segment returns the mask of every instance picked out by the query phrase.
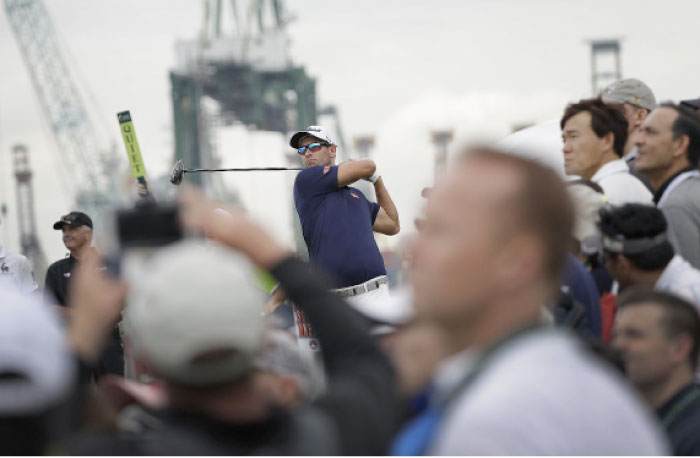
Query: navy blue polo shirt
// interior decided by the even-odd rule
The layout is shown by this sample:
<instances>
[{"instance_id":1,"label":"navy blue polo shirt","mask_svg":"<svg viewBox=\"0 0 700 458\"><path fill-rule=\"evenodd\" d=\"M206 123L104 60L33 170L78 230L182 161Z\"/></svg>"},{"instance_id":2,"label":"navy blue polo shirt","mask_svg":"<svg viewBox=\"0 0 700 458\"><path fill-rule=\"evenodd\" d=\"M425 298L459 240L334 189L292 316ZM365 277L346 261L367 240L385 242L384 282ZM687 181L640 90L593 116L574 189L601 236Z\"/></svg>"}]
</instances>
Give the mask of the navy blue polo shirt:
<instances>
[{"instance_id":1,"label":"navy blue polo shirt","mask_svg":"<svg viewBox=\"0 0 700 458\"><path fill-rule=\"evenodd\" d=\"M344 287L359 284L386 273L382 257L374 239L373 225L380 208L378 204L368 201L361 191L352 187L338 187L338 166L314 166L305 169L297 175L294 186L294 198L311 262L331 275L337 282L336 287Z\"/></svg>"}]
</instances>

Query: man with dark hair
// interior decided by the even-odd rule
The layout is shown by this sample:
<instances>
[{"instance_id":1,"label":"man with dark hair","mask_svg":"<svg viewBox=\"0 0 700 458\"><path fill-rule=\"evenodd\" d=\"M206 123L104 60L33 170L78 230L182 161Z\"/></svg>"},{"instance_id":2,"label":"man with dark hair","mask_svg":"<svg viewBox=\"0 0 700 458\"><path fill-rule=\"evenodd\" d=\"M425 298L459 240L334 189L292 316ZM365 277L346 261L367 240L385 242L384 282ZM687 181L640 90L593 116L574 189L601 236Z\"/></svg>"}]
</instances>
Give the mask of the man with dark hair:
<instances>
[{"instance_id":1,"label":"man with dark hair","mask_svg":"<svg viewBox=\"0 0 700 458\"><path fill-rule=\"evenodd\" d=\"M620 296L619 309L615 324L613 347L620 351L628 378L640 391L649 406L655 410L662 424L667 430L675 455L700 455L700 388L694 381L694 374L697 367L700 344L700 318L695 308L687 302L671 294L645 289L634 289Z\"/></svg>"},{"instance_id":2,"label":"man with dark hair","mask_svg":"<svg viewBox=\"0 0 700 458\"><path fill-rule=\"evenodd\" d=\"M527 159L483 148L468 151L433 189L427 204L424 225L412 246L412 279L416 320L433 323L443 333L448 352L434 379L429 408L404 429L393 448L394 455L551 455L648 454L663 453L663 443L654 424L638 401L613 371L586 351L577 339L559 328L542 326L542 305L552 301L559 284L573 227L573 212L564 185L554 171Z\"/></svg>"},{"instance_id":3,"label":"man with dark hair","mask_svg":"<svg viewBox=\"0 0 700 458\"><path fill-rule=\"evenodd\" d=\"M656 207L638 204L627 204L621 207L601 210L599 224L602 237L602 247L607 269L618 282L622 290L635 285L641 285L672 293L682 297L700 307L700 271L693 267L679 255L676 255L667 235L667 224L662 212Z\"/></svg>"},{"instance_id":4,"label":"man with dark hair","mask_svg":"<svg viewBox=\"0 0 700 458\"><path fill-rule=\"evenodd\" d=\"M576 175L599 184L603 189L610 203L616 205L632 202L650 203L652 196L644 184L630 173L627 163L622 159L627 138L627 120L619 109L605 104L601 99L586 99L568 105L560 122L562 132L565 172L569 175Z\"/></svg>"},{"instance_id":5,"label":"man with dark hair","mask_svg":"<svg viewBox=\"0 0 700 458\"><path fill-rule=\"evenodd\" d=\"M651 113L642 124L641 131L637 137L638 156L636 163L637 170L647 177L654 191L654 201L663 212L669 224L671 239L677 252L690 262L695 268L700 268L700 202L697 198L700 194L700 175L697 170L700 156L700 121L690 109L684 106L665 103Z\"/></svg>"}]
</instances>

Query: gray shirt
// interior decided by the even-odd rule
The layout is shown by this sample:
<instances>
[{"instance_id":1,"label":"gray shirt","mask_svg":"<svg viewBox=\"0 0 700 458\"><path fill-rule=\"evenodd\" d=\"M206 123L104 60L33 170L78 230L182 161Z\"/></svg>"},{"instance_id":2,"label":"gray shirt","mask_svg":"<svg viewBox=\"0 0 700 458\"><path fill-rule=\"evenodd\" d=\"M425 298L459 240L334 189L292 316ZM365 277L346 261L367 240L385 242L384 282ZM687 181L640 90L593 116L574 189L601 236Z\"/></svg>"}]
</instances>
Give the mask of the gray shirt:
<instances>
[{"instance_id":1,"label":"gray shirt","mask_svg":"<svg viewBox=\"0 0 700 458\"><path fill-rule=\"evenodd\" d=\"M666 192L660 201L659 206L668 221L670 238L675 250L695 268L700 268L700 177L691 177L684 180L679 184Z\"/></svg>"}]
</instances>

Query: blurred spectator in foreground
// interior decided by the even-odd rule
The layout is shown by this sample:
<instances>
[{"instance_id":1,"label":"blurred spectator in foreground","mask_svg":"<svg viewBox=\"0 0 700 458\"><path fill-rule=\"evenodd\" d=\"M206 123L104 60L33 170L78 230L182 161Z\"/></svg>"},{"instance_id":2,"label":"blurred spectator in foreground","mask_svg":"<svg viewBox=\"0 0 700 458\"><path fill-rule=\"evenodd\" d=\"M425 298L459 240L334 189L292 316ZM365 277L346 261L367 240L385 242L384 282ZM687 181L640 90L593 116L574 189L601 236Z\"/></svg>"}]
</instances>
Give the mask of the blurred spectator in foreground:
<instances>
[{"instance_id":1,"label":"blurred spectator in foreground","mask_svg":"<svg viewBox=\"0 0 700 458\"><path fill-rule=\"evenodd\" d=\"M644 289L633 289L620 296L619 310L615 325L613 346L621 352L627 376L640 391L650 407L655 410L662 424L667 430L675 455L700 456L700 388L693 379L697 367L700 345L700 319L694 306L671 294Z\"/></svg>"},{"instance_id":2,"label":"blurred spectator in foreground","mask_svg":"<svg viewBox=\"0 0 700 458\"><path fill-rule=\"evenodd\" d=\"M59 317L36 298L21 296L16 292L0 290L0 452L4 455L42 455L51 453L64 419L59 416L60 407L70 394L73 385L75 366L69 350L68 341L62 331Z\"/></svg>"},{"instance_id":3,"label":"blurred spectator in foreground","mask_svg":"<svg viewBox=\"0 0 700 458\"><path fill-rule=\"evenodd\" d=\"M638 153L637 170L648 178L654 192L654 202L664 213L668 222L672 242L676 251L695 267L700 268L700 180L698 166L700 155L700 120L689 108L679 105L663 104L647 117L637 138Z\"/></svg>"},{"instance_id":4,"label":"blurred spectator in foreground","mask_svg":"<svg viewBox=\"0 0 700 458\"><path fill-rule=\"evenodd\" d=\"M313 400L319 393L322 386L317 370L306 354L301 352L293 335L288 332L268 326L265 330L260 354L256 356L254 364L256 383L267 392L272 405L282 409L292 409ZM168 407L168 401L163 382L159 379L147 384L110 375L101 379L98 386L101 394L105 397L118 416L120 427L127 431L142 432L159 428L162 424L157 415L158 410Z\"/></svg>"},{"instance_id":5,"label":"blurred spectator in foreground","mask_svg":"<svg viewBox=\"0 0 700 458\"><path fill-rule=\"evenodd\" d=\"M542 455L665 454L665 441L648 412L619 376L566 331L541 325L541 307L553 299L566 257L574 215L565 188L555 172L529 160L485 149L473 149L455 163L443 182L437 185L428 203L424 227L414 243L413 290L417 318L435 323L443 332L450 357L442 363L436 375L428 410L404 428L394 445L394 454L481 455Z\"/></svg>"},{"instance_id":6,"label":"blurred spectator in foreground","mask_svg":"<svg viewBox=\"0 0 700 458\"><path fill-rule=\"evenodd\" d=\"M371 321L372 333L393 364L397 374L399 393L403 402L402 419L407 420L424 411L427 406L428 395L432 387L430 383L436 368L445 355L446 350L440 329L432 323L414 321L412 305L413 299L410 288L406 287L392 291L390 296L380 303L380 307L371 308L369 303L358 307L367 313L363 316Z\"/></svg>"},{"instance_id":7,"label":"blurred spectator in foreground","mask_svg":"<svg viewBox=\"0 0 700 458\"><path fill-rule=\"evenodd\" d=\"M563 141L563 149L566 175L576 175L583 179L592 181L600 185L612 206L630 202L652 203L652 195L644 184L630 173L628 165L622 158L627 137L627 122L622 112L617 108L606 105L602 99L584 99L568 105L560 122Z\"/></svg>"},{"instance_id":8,"label":"blurred spectator in foreground","mask_svg":"<svg viewBox=\"0 0 700 458\"><path fill-rule=\"evenodd\" d=\"M182 242L164 249L152 257L148 268L149 274L130 288L126 318L136 357L146 360L155 373L164 380L170 408L158 414L163 426L139 437L94 435L77 442L75 453L179 455L299 455L384 454L393 431L398 410L393 373L386 358L371 338L359 315L329 290L328 279L320 274L313 274L260 228L235 212L233 217L225 217L213 211L217 206L192 189L182 196L182 218L190 230L195 229L240 252L276 277L290 298L307 314L323 345L323 355L329 382L326 394L314 402L291 410L279 408L255 370L255 357L263 344L262 308L264 301L249 264L239 255L224 248L203 250L195 242ZM81 309L90 315L111 307L118 298L98 291L107 289L113 282L93 269L84 269L79 273L85 279L75 293L78 297L93 296Z\"/></svg>"},{"instance_id":9,"label":"blurred spectator in foreground","mask_svg":"<svg viewBox=\"0 0 700 458\"><path fill-rule=\"evenodd\" d=\"M636 150L635 142L637 133L641 125L649 113L657 107L656 99L652 91L646 84L639 80L634 78L628 78L611 83L601 94L602 101L607 104L619 107L624 115L628 123L627 136L627 140L625 144L623 157L633 174L635 173Z\"/></svg>"},{"instance_id":10,"label":"blurred spectator in foreground","mask_svg":"<svg viewBox=\"0 0 700 458\"><path fill-rule=\"evenodd\" d=\"M621 207L602 210L600 214L600 229L602 237L601 243L607 268L617 281L622 291L631 286L640 285L675 294L686 299L700 308L700 271L692 266L681 256L675 253L669 240L666 221L662 212L656 207L638 204L628 204Z\"/></svg>"}]
</instances>

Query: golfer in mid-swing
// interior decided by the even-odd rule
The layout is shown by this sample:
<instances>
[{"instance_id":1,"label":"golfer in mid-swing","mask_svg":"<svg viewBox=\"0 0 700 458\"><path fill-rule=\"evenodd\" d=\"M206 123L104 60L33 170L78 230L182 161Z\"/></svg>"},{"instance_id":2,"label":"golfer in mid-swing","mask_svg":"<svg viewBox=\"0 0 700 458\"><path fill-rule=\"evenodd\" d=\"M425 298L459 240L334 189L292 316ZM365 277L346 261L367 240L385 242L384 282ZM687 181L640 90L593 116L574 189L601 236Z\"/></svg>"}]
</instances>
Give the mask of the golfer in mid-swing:
<instances>
[{"instance_id":1,"label":"golfer in mid-swing","mask_svg":"<svg viewBox=\"0 0 700 458\"><path fill-rule=\"evenodd\" d=\"M372 231L390 235L396 235L400 229L398 212L372 160L366 159L335 164L336 154L336 145L322 126L310 126L306 130L295 133L289 143L302 157L305 169L297 175L294 186L294 199L312 264L330 274L336 282L336 292L354 305L372 303L375 296L380 297L388 294L388 283L383 260L375 241ZM373 182L378 203L368 201L361 191L348 185L362 179ZM353 300L362 294L363 300Z\"/></svg>"}]
</instances>

